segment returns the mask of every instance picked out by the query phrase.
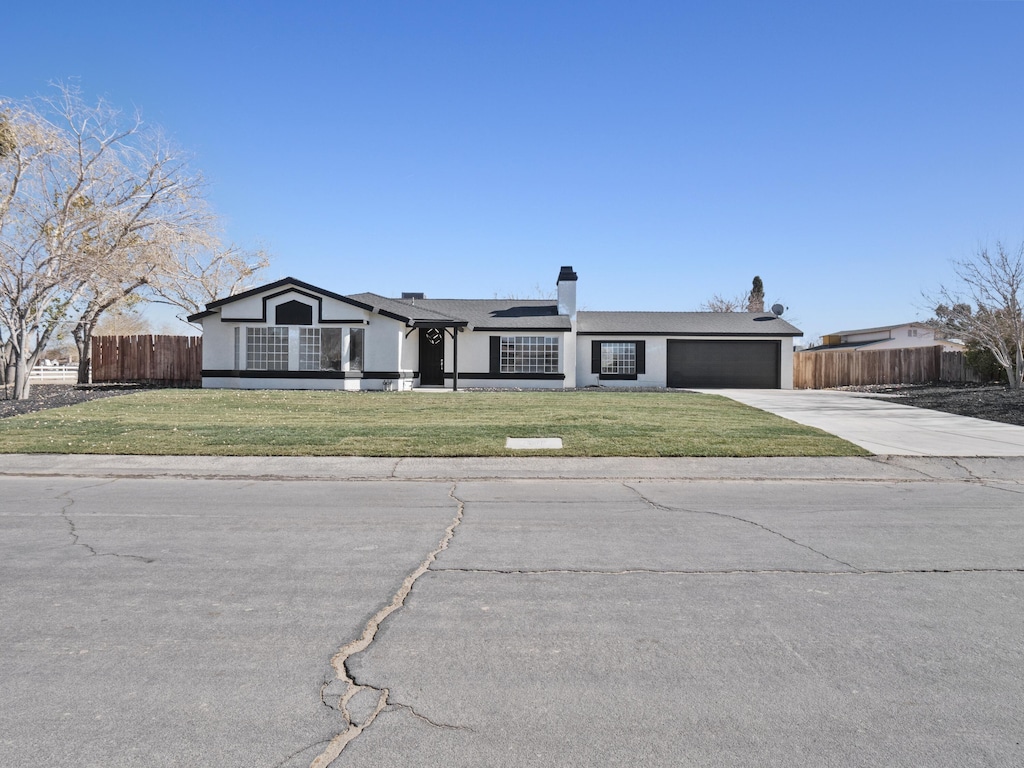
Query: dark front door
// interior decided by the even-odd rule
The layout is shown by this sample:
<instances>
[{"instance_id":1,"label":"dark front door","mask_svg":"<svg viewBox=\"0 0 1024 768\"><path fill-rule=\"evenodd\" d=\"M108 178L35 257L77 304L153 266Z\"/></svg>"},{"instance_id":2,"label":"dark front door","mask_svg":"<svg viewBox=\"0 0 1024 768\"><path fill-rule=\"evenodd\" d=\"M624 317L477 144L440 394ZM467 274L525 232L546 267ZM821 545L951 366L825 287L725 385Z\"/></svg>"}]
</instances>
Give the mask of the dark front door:
<instances>
[{"instance_id":1,"label":"dark front door","mask_svg":"<svg viewBox=\"0 0 1024 768\"><path fill-rule=\"evenodd\" d=\"M444 386L444 340L445 334L443 328L421 328L419 332L419 354L420 386Z\"/></svg>"}]
</instances>

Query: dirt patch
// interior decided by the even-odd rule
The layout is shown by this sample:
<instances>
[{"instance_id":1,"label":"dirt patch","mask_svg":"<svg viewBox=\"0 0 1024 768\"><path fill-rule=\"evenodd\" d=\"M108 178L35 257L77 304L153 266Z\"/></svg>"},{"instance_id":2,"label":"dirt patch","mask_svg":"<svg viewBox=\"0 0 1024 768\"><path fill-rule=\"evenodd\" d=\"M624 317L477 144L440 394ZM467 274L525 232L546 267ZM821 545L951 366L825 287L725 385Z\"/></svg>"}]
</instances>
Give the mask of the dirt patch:
<instances>
[{"instance_id":1,"label":"dirt patch","mask_svg":"<svg viewBox=\"0 0 1024 768\"><path fill-rule=\"evenodd\" d=\"M47 409L74 405L96 399L127 394L140 391L141 387L133 385L103 385L79 386L71 384L32 384L28 398L17 400L8 399L11 394L11 388L0 386L0 418L15 416Z\"/></svg>"},{"instance_id":2,"label":"dirt patch","mask_svg":"<svg viewBox=\"0 0 1024 768\"><path fill-rule=\"evenodd\" d=\"M891 402L1009 424L1024 426L1024 390L1014 391L1005 386L991 385L950 384L946 385L900 385L853 387L841 388L847 391L863 391L892 396L880 398Z\"/></svg>"}]
</instances>

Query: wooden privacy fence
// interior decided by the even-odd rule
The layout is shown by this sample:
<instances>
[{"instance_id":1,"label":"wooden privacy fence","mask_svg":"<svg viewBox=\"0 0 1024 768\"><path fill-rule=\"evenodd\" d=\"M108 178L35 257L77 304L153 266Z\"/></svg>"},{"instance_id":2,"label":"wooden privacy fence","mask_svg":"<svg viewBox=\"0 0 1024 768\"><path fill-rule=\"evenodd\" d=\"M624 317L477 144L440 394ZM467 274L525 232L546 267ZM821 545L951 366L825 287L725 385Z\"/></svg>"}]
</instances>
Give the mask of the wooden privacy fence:
<instances>
[{"instance_id":1,"label":"wooden privacy fence","mask_svg":"<svg viewBox=\"0 0 1024 768\"><path fill-rule=\"evenodd\" d=\"M902 349L806 351L794 353L794 387L819 389L846 386L925 383L932 382L978 382L982 379L968 366L963 352L936 345L931 347L906 348Z\"/></svg>"},{"instance_id":2,"label":"wooden privacy fence","mask_svg":"<svg viewBox=\"0 0 1024 768\"><path fill-rule=\"evenodd\" d=\"M101 336L92 338L92 381L96 383L111 382L152 384L170 386L201 386L202 354L202 338L197 336L151 335L132 336Z\"/></svg>"}]
</instances>

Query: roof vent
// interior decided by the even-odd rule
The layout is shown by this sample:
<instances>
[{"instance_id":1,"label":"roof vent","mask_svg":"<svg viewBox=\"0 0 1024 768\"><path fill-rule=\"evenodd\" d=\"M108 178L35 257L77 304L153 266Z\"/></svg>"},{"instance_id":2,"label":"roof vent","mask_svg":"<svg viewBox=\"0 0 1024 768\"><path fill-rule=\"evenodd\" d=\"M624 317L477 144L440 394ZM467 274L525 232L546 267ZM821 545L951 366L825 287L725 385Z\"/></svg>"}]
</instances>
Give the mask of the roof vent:
<instances>
[{"instance_id":1,"label":"roof vent","mask_svg":"<svg viewBox=\"0 0 1024 768\"><path fill-rule=\"evenodd\" d=\"M425 299L425 294L422 292L402 292L401 297L404 300L421 300Z\"/></svg>"}]
</instances>

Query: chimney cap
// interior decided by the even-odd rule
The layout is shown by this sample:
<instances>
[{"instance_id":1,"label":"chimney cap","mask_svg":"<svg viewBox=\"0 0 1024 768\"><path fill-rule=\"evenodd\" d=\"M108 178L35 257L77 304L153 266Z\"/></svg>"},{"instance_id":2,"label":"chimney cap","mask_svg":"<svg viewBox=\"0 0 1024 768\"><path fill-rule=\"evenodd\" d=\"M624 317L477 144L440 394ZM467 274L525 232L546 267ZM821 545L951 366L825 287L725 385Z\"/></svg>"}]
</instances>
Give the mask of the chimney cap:
<instances>
[{"instance_id":1,"label":"chimney cap","mask_svg":"<svg viewBox=\"0 0 1024 768\"><path fill-rule=\"evenodd\" d=\"M562 266L556 283L566 281L577 281L577 274L571 266Z\"/></svg>"}]
</instances>

